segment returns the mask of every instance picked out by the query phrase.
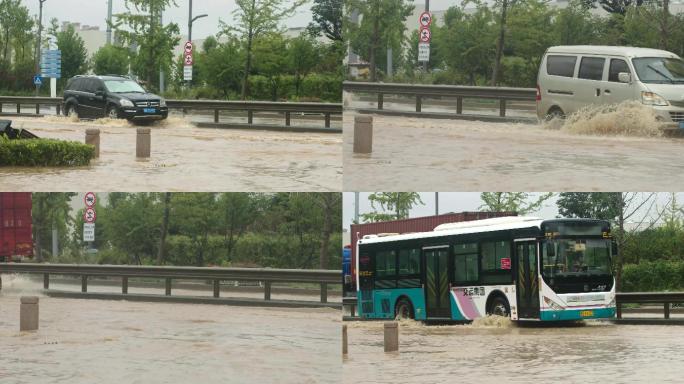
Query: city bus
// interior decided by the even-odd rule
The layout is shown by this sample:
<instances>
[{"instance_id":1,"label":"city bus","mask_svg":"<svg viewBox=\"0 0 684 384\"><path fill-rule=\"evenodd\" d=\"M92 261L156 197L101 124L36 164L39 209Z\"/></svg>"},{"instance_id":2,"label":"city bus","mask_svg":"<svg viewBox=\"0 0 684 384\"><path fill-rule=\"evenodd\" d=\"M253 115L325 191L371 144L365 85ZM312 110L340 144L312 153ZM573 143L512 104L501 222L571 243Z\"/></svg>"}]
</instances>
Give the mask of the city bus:
<instances>
[{"instance_id":1,"label":"city bus","mask_svg":"<svg viewBox=\"0 0 684 384\"><path fill-rule=\"evenodd\" d=\"M537 218L515 216L439 225L433 231L385 236L367 235L357 243L357 291L359 317L371 319L409 318L425 321L470 321L486 315L509 316L512 320L557 321L610 318L615 316L615 282L612 272L612 240L609 223L603 220L587 219L560 219L544 220Z\"/></svg>"}]
</instances>

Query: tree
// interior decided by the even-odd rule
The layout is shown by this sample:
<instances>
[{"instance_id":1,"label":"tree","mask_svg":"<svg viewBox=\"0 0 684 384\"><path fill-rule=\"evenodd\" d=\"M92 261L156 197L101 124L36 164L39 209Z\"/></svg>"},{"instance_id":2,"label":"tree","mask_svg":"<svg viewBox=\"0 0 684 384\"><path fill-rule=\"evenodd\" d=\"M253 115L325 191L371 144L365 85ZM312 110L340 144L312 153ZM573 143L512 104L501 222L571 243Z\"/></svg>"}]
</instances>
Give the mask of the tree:
<instances>
[{"instance_id":1,"label":"tree","mask_svg":"<svg viewBox=\"0 0 684 384\"><path fill-rule=\"evenodd\" d=\"M234 37L230 37L228 41L220 44L214 48L208 50L198 58L197 64L200 80L210 86L221 91L226 98L234 90L240 89L243 73L244 53L240 47L240 42Z\"/></svg>"},{"instance_id":2,"label":"tree","mask_svg":"<svg viewBox=\"0 0 684 384\"><path fill-rule=\"evenodd\" d=\"M38 262L44 261L44 248L49 248L51 242L53 229L58 231L59 243L63 245L67 237L67 230L71 221L69 214L71 210L69 203L71 198L77 193L32 193L32 212L33 234L36 250L36 257ZM58 256L53 254L54 257Z\"/></svg>"},{"instance_id":3,"label":"tree","mask_svg":"<svg viewBox=\"0 0 684 384\"><path fill-rule=\"evenodd\" d=\"M63 87L67 80L79 74L83 74L87 72L88 68L87 51L83 40L76 32L73 25L69 24L65 30L57 32L54 27L56 24L56 19L54 19L53 27L50 32L56 39L57 48L61 51L61 58L62 62L61 71L62 77L58 80Z\"/></svg>"},{"instance_id":4,"label":"tree","mask_svg":"<svg viewBox=\"0 0 684 384\"><path fill-rule=\"evenodd\" d=\"M313 4L311 7L313 22L310 23L307 29L312 36L319 37L321 33L329 39L333 41L340 42L344 40L342 35L343 19L343 0L313 0Z\"/></svg>"},{"instance_id":5,"label":"tree","mask_svg":"<svg viewBox=\"0 0 684 384\"><path fill-rule=\"evenodd\" d=\"M585 0L585 3L595 8L597 3L606 11L612 14L619 14L623 15L626 13L630 6L640 6L644 4L644 0Z\"/></svg>"},{"instance_id":6,"label":"tree","mask_svg":"<svg viewBox=\"0 0 684 384\"><path fill-rule=\"evenodd\" d=\"M214 193L178 193L173 197L175 217L183 219L174 221L174 225L177 230L190 238L195 250L195 257L194 264L197 266L204 266L209 243L209 236L215 229L218 221L216 206L216 197Z\"/></svg>"},{"instance_id":7,"label":"tree","mask_svg":"<svg viewBox=\"0 0 684 384\"><path fill-rule=\"evenodd\" d=\"M228 261L232 260L232 256L235 246L250 224L254 223L255 217L255 208L252 196L246 193L224 193L219 196L217 204L220 215L219 222L223 232L225 252L225 259Z\"/></svg>"},{"instance_id":8,"label":"tree","mask_svg":"<svg viewBox=\"0 0 684 384\"><path fill-rule=\"evenodd\" d=\"M484 192L479 196L483 202L479 209L488 212L516 212L522 215L537 211L542 207L544 203L554 195L552 192L544 193L534 198L530 193L522 192Z\"/></svg>"},{"instance_id":9,"label":"tree","mask_svg":"<svg viewBox=\"0 0 684 384\"><path fill-rule=\"evenodd\" d=\"M286 54L286 41L281 34L265 34L254 41L253 48L253 55L255 59L253 67L255 72L267 78L268 84L268 88L270 88L270 99L277 102L280 85L281 76L288 63L288 58Z\"/></svg>"},{"instance_id":10,"label":"tree","mask_svg":"<svg viewBox=\"0 0 684 384\"><path fill-rule=\"evenodd\" d=\"M92 65L94 73L102 75L107 74L127 74L129 71L129 54L126 48L119 47L112 45L105 45L99 49L92 57Z\"/></svg>"},{"instance_id":11,"label":"tree","mask_svg":"<svg viewBox=\"0 0 684 384\"><path fill-rule=\"evenodd\" d=\"M178 24L172 23L162 26L161 19L162 12L171 5L177 6L175 0L125 0L127 12L115 15L116 21L113 26L124 45L134 45L138 47L137 53L132 60L132 65L134 72L141 77L144 82L158 89L159 83L159 71L163 70L168 73L173 63L173 50L180 40ZM133 14L132 9L137 12Z\"/></svg>"},{"instance_id":12,"label":"tree","mask_svg":"<svg viewBox=\"0 0 684 384\"><path fill-rule=\"evenodd\" d=\"M309 193L311 197L321 210L323 214L323 224L321 227L321 236L319 256L319 269L327 269L329 266L329 248L331 233L332 235L334 229L340 229L341 225L339 224L341 220L340 211L341 213L341 194L337 193Z\"/></svg>"},{"instance_id":13,"label":"tree","mask_svg":"<svg viewBox=\"0 0 684 384\"><path fill-rule=\"evenodd\" d=\"M374 211L374 212L362 214L361 217L364 222L373 222L404 219L409 218L409 213L411 208L418 204L424 205L419 193L415 192L379 192L371 194L368 198ZM376 205L379 205L380 212Z\"/></svg>"},{"instance_id":14,"label":"tree","mask_svg":"<svg viewBox=\"0 0 684 384\"><path fill-rule=\"evenodd\" d=\"M501 62L503 55L505 40L508 7L514 7L519 0L495 0L495 4L499 7L500 11L499 16L499 31L496 43L496 47L495 60L492 74L491 85L496 86L499 79L499 75L501 67Z\"/></svg>"},{"instance_id":15,"label":"tree","mask_svg":"<svg viewBox=\"0 0 684 384\"><path fill-rule=\"evenodd\" d=\"M287 59L295 75L295 82L296 96L300 95L301 82L316 66L320 62L320 57L318 53L320 49L316 41L311 38L304 35L301 35L288 41Z\"/></svg>"},{"instance_id":16,"label":"tree","mask_svg":"<svg viewBox=\"0 0 684 384\"><path fill-rule=\"evenodd\" d=\"M160 240L159 247L157 255L157 264L162 265L165 259L166 245L166 238L168 233L171 201L172 196L173 195L169 192L164 193L163 205L163 209L162 220L160 230Z\"/></svg>"},{"instance_id":17,"label":"tree","mask_svg":"<svg viewBox=\"0 0 684 384\"><path fill-rule=\"evenodd\" d=\"M589 193L587 192L564 192L559 194L557 205L559 213L562 217L577 218L594 218L614 222L619 215L620 211L620 193L602 192Z\"/></svg>"},{"instance_id":18,"label":"tree","mask_svg":"<svg viewBox=\"0 0 684 384\"><path fill-rule=\"evenodd\" d=\"M245 53L241 97L244 101L249 93L248 84L248 80L252 67L252 53L254 41L263 35L277 31L281 20L293 14L297 8L306 2L306 0L294 0L290 6L285 5L285 0L235 0L237 7L233 13L236 20L234 24L228 24L221 22L223 33L229 36L236 32L241 37L244 42L244 47Z\"/></svg>"}]
</instances>

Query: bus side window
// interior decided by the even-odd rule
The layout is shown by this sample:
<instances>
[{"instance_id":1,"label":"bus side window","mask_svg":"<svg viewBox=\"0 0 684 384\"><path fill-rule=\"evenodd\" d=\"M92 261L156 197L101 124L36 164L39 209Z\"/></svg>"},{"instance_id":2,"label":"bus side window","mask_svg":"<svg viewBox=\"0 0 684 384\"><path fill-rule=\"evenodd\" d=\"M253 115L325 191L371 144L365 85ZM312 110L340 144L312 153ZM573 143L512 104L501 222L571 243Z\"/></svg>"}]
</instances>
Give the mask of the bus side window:
<instances>
[{"instance_id":1,"label":"bus side window","mask_svg":"<svg viewBox=\"0 0 684 384\"><path fill-rule=\"evenodd\" d=\"M477 282L479 277L478 274L478 261L477 246L476 242L471 244L460 244L454 246L454 282L460 283Z\"/></svg>"},{"instance_id":2,"label":"bus side window","mask_svg":"<svg viewBox=\"0 0 684 384\"><path fill-rule=\"evenodd\" d=\"M399 251L399 275L409 275L420 274L420 249L403 249Z\"/></svg>"}]
</instances>

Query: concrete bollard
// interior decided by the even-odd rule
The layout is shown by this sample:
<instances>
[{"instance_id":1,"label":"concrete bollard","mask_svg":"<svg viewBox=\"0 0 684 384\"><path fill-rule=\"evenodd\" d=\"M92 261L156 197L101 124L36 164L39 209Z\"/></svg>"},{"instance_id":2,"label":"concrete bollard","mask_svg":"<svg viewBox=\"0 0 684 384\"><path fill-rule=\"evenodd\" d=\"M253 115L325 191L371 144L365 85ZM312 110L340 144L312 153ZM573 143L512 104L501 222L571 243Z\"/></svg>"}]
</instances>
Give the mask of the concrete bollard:
<instances>
[{"instance_id":1,"label":"concrete bollard","mask_svg":"<svg viewBox=\"0 0 684 384\"><path fill-rule=\"evenodd\" d=\"M367 116L355 116L354 121L354 145L353 149L354 153L372 153L373 125L373 120L372 116Z\"/></svg>"},{"instance_id":2,"label":"concrete bollard","mask_svg":"<svg viewBox=\"0 0 684 384\"><path fill-rule=\"evenodd\" d=\"M93 145L95 148L95 158L99 158L100 152L100 130L98 129L94 129L90 128L92 129L86 129L85 144Z\"/></svg>"},{"instance_id":3,"label":"concrete bollard","mask_svg":"<svg viewBox=\"0 0 684 384\"><path fill-rule=\"evenodd\" d=\"M342 354L347 356L348 352L348 338L347 325L343 325L342 328Z\"/></svg>"},{"instance_id":4,"label":"concrete bollard","mask_svg":"<svg viewBox=\"0 0 684 384\"><path fill-rule=\"evenodd\" d=\"M38 330L39 326L39 312L38 297L32 296L27 297L21 297L20 300L21 303L20 308L20 331L34 331Z\"/></svg>"},{"instance_id":5,"label":"concrete bollard","mask_svg":"<svg viewBox=\"0 0 684 384\"><path fill-rule=\"evenodd\" d=\"M150 128L137 127L136 153L136 156L141 158L150 157L151 145L151 139Z\"/></svg>"},{"instance_id":6,"label":"concrete bollard","mask_svg":"<svg viewBox=\"0 0 684 384\"><path fill-rule=\"evenodd\" d=\"M399 350L398 329L398 322L384 322L384 352L395 352Z\"/></svg>"}]
</instances>

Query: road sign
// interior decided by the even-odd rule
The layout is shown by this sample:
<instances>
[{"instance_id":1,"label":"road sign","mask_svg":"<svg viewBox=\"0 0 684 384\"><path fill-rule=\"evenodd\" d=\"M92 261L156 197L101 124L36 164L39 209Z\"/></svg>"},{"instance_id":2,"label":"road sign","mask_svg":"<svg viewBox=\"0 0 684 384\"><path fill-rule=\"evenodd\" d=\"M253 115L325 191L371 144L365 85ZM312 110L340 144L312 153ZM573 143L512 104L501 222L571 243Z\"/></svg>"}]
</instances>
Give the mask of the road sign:
<instances>
[{"instance_id":1,"label":"road sign","mask_svg":"<svg viewBox=\"0 0 684 384\"><path fill-rule=\"evenodd\" d=\"M185 66L188 66L193 65L193 55L191 54L186 54L185 57L184 62Z\"/></svg>"},{"instance_id":2,"label":"road sign","mask_svg":"<svg viewBox=\"0 0 684 384\"><path fill-rule=\"evenodd\" d=\"M429 43L431 39L431 32L429 28L425 27L421 27L420 32L420 41L425 43Z\"/></svg>"},{"instance_id":3,"label":"road sign","mask_svg":"<svg viewBox=\"0 0 684 384\"><path fill-rule=\"evenodd\" d=\"M93 223L84 223L83 232L83 241L86 242L90 242L95 241L95 224Z\"/></svg>"},{"instance_id":4,"label":"road sign","mask_svg":"<svg viewBox=\"0 0 684 384\"><path fill-rule=\"evenodd\" d=\"M418 48L418 61L421 62L427 62L429 61L430 53L430 44L428 43L420 42Z\"/></svg>"},{"instance_id":5,"label":"road sign","mask_svg":"<svg viewBox=\"0 0 684 384\"><path fill-rule=\"evenodd\" d=\"M61 78L61 50L54 50L42 50L41 55L40 68L42 77L55 78Z\"/></svg>"},{"instance_id":6,"label":"road sign","mask_svg":"<svg viewBox=\"0 0 684 384\"><path fill-rule=\"evenodd\" d=\"M428 27L431 24L432 18L431 14L427 11L424 12L420 14L419 21L420 25L424 27Z\"/></svg>"},{"instance_id":7,"label":"road sign","mask_svg":"<svg viewBox=\"0 0 684 384\"><path fill-rule=\"evenodd\" d=\"M91 207L88 208L87 207L84 213L84 221L87 223L94 223L96 218L96 214L95 210Z\"/></svg>"},{"instance_id":8,"label":"road sign","mask_svg":"<svg viewBox=\"0 0 684 384\"><path fill-rule=\"evenodd\" d=\"M193 66L191 65L186 65L185 67L184 65L184 70L183 75L184 81L191 81L192 79L193 70L192 72Z\"/></svg>"},{"instance_id":9,"label":"road sign","mask_svg":"<svg viewBox=\"0 0 684 384\"><path fill-rule=\"evenodd\" d=\"M36 75L33 77L33 81L34 85L41 86L42 84L42 80L40 75Z\"/></svg>"},{"instance_id":10,"label":"road sign","mask_svg":"<svg viewBox=\"0 0 684 384\"><path fill-rule=\"evenodd\" d=\"M91 192L87 192L85 195L84 200L86 207L92 207L95 205L96 201L96 197L95 193Z\"/></svg>"},{"instance_id":11,"label":"road sign","mask_svg":"<svg viewBox=\"0 0 684 384\"><path fill-rule=\"evenodd\" d=\"M184 46L184 50L185 54L191 54L193 51L193 45L191 41L187 41Z\"/></svg>"}]
</instances>

